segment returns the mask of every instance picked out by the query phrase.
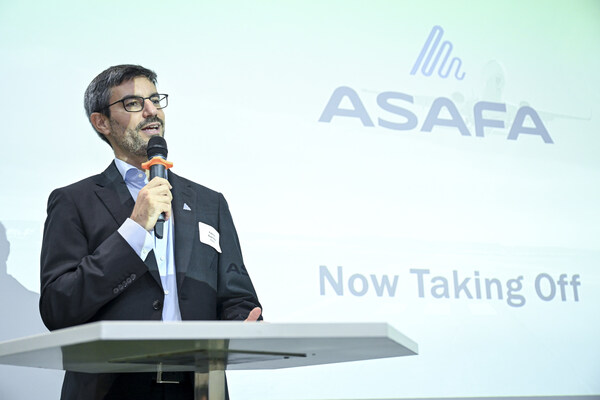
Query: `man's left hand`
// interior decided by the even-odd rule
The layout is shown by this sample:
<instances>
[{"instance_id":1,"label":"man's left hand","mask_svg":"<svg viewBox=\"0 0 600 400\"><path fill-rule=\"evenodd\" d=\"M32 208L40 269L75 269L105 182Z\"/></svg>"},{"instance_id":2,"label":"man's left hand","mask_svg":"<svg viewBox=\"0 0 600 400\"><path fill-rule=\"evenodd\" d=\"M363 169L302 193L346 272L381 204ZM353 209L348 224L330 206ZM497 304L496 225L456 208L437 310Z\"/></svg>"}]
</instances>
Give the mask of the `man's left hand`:
<instances>
[{"instance_id":1,"label":"man's left hand","mask_svg":"<svg viewBox=\"0 0 600 400\"><path fill-rule=\"evenodd\" d=\"M262 311L260 307L257 307L252 310L251 311L248 316L244 322L253 322L257 321L260 316Z\"/></svg>"}]
</instances>

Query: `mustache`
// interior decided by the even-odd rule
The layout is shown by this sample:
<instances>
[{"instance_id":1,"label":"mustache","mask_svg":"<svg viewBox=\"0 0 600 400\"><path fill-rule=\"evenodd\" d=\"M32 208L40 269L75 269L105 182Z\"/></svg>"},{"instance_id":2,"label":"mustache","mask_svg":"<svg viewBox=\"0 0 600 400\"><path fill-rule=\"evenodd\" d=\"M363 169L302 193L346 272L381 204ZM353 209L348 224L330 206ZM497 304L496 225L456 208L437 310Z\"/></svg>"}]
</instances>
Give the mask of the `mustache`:
<instances>
[{"instance_id":1,"label":"mustache","mask_svg":"<svg viewBox=\"0 0 600 400\"><path fill-rule=\"evenodd\" d=\"M164 121L160 118L158 116L154 116L150 118L148 118L142 121L136 126L136 130L139 130L144 126L151 123L159 123L164 129Z\"/></svg>"}]
</instances>

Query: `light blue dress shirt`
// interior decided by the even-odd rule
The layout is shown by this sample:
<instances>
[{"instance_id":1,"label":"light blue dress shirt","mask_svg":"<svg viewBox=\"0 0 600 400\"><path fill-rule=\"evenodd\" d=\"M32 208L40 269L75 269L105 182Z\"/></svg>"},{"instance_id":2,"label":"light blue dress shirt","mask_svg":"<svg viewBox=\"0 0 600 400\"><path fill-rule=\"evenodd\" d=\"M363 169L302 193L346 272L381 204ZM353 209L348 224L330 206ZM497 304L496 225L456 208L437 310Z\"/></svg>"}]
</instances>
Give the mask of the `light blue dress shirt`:
<instances>
[{"instance_id":1,"label":"light blue dress shirt","mask_svg":"<svg viewBox=\"0 0 600 400\"><path fill-rule=\"evenodd\" d=\"M118 230L119 234L123 237L140 257L144 261L152 249L157 262L164 293L162 321L182 321L178 302L174 250L174 219L172 215L164 225L163 239L156 238L153 231L149 232L130 218L126 220ZM136 202L140 190L149 182L145 172L119 159L115 158L117 168L121 174L132 197Z\"/></svg>"}]
</instances>

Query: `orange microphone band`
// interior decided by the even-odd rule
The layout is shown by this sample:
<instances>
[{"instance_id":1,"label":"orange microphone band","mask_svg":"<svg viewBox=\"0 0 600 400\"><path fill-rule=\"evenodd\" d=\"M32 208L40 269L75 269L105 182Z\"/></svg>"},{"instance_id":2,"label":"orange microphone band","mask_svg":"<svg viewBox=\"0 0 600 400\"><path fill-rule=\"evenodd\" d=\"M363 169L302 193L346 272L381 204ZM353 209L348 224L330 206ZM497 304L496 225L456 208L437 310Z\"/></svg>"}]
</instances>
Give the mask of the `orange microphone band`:
<instances>
[{"instance_id":1,"label":"orange microphone band","mask_svg":"<svg viewBox=\"0 0 600 400\"><path fill-rule=\"evenodd\" d=\"M149 170L152 165L156 165L159 164L163 165L166 169L171 169L169 168L173 167L173 163L162 158L157 156L146 162L141 165L143 169L148 170Z\"/></svg>"}]
</instances>

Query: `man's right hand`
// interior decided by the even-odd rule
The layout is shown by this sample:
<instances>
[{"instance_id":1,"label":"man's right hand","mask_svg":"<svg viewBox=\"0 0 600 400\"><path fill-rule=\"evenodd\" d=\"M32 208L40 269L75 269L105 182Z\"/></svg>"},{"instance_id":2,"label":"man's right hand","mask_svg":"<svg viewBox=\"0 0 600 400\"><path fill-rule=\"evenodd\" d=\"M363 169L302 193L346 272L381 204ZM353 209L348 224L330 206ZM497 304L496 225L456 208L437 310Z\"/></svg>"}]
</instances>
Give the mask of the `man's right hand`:
<instances>
[{"instance_id":1,"label":"man's right hand","mask_svg":"<svg viewBox=\"0 0 600 400\"><path fill-rule=\"evenodd\" d=\"M147 231L151 231L154 227L160 214L165 212L165 220L169 219L171 215L171 207L172 195L170 190L172 187L165 178L155 177L145 186L140 190L132 213L130 218L146 229Z\"/></svg>"}]
</instances>

